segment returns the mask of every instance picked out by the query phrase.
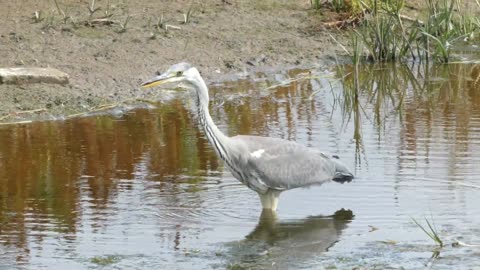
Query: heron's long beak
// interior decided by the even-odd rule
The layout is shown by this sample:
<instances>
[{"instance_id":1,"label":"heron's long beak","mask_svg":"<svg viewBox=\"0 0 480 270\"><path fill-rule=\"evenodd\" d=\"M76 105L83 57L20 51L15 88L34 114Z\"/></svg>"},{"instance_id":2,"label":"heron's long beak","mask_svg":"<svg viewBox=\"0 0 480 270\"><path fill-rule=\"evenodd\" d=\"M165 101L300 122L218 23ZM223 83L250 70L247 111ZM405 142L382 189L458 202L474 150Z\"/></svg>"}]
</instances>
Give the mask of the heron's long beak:
<instances>
[{"instance_id":1,"label":"heron's long beak","mask_svg":"<svg viewBox=\"0 0 480 270\"><path fill-rule=\"evenodd\" d=\"M169 82L170 80L173 76L171 76L167 74L162 74L142 83L140 87L147 88L155 86Z\"/></svg>"}]
</instances>

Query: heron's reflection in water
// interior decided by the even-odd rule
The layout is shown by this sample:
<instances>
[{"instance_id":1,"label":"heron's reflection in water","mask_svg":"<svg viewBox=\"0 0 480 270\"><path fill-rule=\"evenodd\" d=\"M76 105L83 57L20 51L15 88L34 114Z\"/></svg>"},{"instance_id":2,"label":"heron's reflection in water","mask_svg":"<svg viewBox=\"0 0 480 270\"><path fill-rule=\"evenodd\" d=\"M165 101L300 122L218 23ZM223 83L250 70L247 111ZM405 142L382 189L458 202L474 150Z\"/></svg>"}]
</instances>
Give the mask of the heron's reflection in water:
<instances>
[{"instance_id":1,"label":"heron's reflection in water","mask_svg":"<svg viewBox=\"0 0 480 270\"><path fill-rule=\"evenodd\" d=\"M354 217L352 211L342 209L337 211L332 216L311 216L304 219L281 221L274 212L266 211L262 212L259 222L255 229L247 235L245 240L230 244L228 264L244 267L255 267L280 269L296 267L307 266L316 255L326 251L337 242L343 230Z\"/></svg>"}]
</instances>

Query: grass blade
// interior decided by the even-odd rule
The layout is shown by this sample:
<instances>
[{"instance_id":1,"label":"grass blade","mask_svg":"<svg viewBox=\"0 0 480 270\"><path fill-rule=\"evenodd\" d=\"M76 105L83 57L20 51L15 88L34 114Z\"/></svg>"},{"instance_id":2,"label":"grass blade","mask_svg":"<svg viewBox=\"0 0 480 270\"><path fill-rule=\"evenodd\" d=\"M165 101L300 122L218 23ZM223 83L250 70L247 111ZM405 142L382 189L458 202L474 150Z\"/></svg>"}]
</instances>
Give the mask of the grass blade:
<instances>
[{"instance_id":1,"label":"grass blade","mask_svg":"<svg viewBox=\"0 0 480 270\"><path fill-rule=\"evenodd\" d=\"M424 226L419 223L416 219L412 218L412 221L427 235L436 243L441 247L445 246L444 245L443 242L440 238L437 232L437 231L428 220L428 219L425 218L425 220L430 231L427 230Z\"/></svg>"}]
</instances>

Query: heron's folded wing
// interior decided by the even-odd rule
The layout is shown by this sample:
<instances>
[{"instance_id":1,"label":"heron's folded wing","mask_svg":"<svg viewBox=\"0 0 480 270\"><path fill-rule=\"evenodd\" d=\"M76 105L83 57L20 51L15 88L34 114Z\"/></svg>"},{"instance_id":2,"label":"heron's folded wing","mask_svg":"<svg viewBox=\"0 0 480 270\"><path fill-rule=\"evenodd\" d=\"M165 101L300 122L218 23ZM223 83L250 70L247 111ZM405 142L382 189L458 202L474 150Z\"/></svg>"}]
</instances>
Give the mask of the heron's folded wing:
<instances>
[{"instance_id":1,"label":"heron's folded wing","mask_svg":"<svg viewBox=\"0 0 480 270\"><path fill-rule=\"evenodd\" d=\"M332 179L335 173L335 165L329 158L319 152L310 149L301 145L294 143L281 144L252 152L249 157L248 164L253 173L270 188L282 190L312 185L317 184L321 184Z\"/></svg>"}]
</instances>

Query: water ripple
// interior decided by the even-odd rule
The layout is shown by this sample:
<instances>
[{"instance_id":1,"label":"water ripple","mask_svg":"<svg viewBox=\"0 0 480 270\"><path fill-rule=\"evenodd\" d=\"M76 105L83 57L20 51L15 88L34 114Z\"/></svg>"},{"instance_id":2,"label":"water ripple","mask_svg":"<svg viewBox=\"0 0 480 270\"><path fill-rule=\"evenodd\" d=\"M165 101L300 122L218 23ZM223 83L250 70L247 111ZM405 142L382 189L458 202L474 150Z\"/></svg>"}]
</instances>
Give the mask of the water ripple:
<instances>
[{"instance_id":1,"label":"water ripple","mask_svg":"<svg viewBox=\"0 0 480 270\"><path fill-rule=\"evenodd\" d=\"M433 82L417 82L425 75L400 67L363 66L361 89L352 89L352 75L340 76L344 80L307 78L288 85L265 89L274 83L264 73L258 82L247 80L223 83L212 89L212 116L220 129L231 135L248 134L271 136L294 140L311 147L339 155L345 164L354 169L356 177L350 184L327 183L322 186L292 190L281 195L278 217L262 214L258 196L236 180L227 172L196 125L196 116L187 110L183 98L172 98L153 109L139 109L117 116L99 115L66 121L37 123L0 129L0 264L8 268L49 269L53 261L59 269L84 269L99 268L98 262L109 262L105 269L209 269L236 265L255 268L289 265L292 269L325 267L354 268L361 262L369 268L376 266L394 267L404 263L406 268L423 267L430 257L433 244L411 219L432 220L447 243L460 236L473 242L478 241L480 168L477 153L480 148L480 103L471 88L448 83L451 78L431 67L432 78L442 78ZM459 258L466 259L465 269L479 262L473 250L444 248L439 265L453 264L463 266ZM470 65L448 65L451 72L468 75ZM292 70L277 76L286 82L304 71Z\"/></svg>"}]
</instances>

